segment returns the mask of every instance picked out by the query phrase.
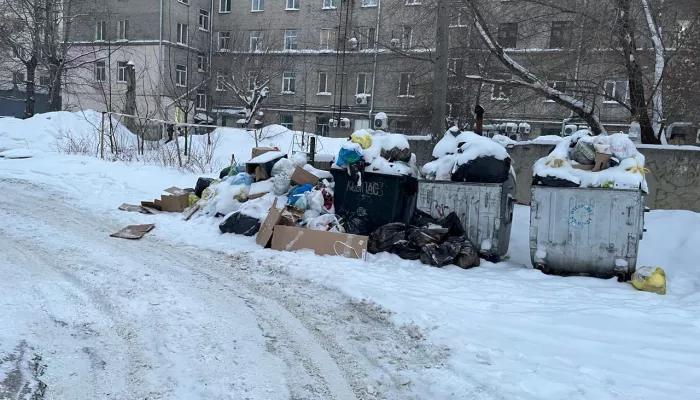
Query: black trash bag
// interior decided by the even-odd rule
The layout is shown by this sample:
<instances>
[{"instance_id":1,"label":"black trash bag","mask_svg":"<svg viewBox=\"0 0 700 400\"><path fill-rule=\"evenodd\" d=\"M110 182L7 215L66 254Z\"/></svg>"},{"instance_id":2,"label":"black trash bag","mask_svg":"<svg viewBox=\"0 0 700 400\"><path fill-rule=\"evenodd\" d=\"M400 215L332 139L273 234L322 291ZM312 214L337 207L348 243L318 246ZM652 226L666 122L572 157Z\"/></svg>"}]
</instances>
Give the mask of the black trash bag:
<instances>
[{"instance_id":1,"label":"black trash bag","mask_svg":"<svg viewBox=\"0 0 700 400\"><path fill-rule=\"evenodd\" d=\"M449 229L438 227L434 227L430 228L426 227L417 228L416 226L409 229L407 237L410 243L419 248L429 244L441 243L448 235Z\"/></svg>"},{"instance_id":2,"label":"black trash bag","mask_svg":"<svg viewBox=\"0 0 700 400\"><path fill-rule=\"evenodd\" d=\"M375 254L382 252L392 252L392 247L397 243L406 241L407 231L407 226L402 223L390 223L379 228L370 234L368 242L368 253Z\"/></svg>"},{"instance_id":3,"label":"black trash bag","mask_svg":"<svg viewBox=\"0 0 700 400\"><path fill-rule=\"evenodd\" d=\"M499 160L492 156L482 156L459 166L456 171L452 175L452 181L459 182L484 183L501 183L506 181L509 177L511 161L509 157L504 160Z\"/></svg>"},{"instance_id":4,"label":"black trash bag","mask_svg":"<svg viewBox=\"0 0 700 400\"><path fill-rule=\"evenodd\" d=\"M412 154L410 148L401 149L397 147L388 150L382 149L380 153L381 157L386 159L391 162L401 161L404 162L410 162Z\"/></svg>"},{"instance_id":5,"label":"black trash bag","mask_svg":"<svg viewBox=\"0 0 700 400\"><path fill-rule=\"evenodd\" d=\"M241 234L247 236L253 236L260 230L261 224L257 218L252 217L236 212L229 217L218 226L222 233L228 233Z\"/></svg>"},{"instance_id":6,"label":"black trash bag","mask_svg":"<svg viewBox=\"0 0 700 400\"><path fill-rule=\"evenodd\" d=\"M223 179L229 175L231 168L237 168L237 166L232 166L226 167L220 172L219 179Z\"/></svg>"},{"instance_id":7,"label":"black trash bag","mask_svg":"<svg viewBox=\"0 0 700 400\"><path fill-rule=\"evenodd\" d=\"M448 242L450 241L440 244L436 244L434 243L421 247L420 259L423 264L439 267L451 264L453 263L456 257L460 252L462 246L460 243Z\"/></svg>"},{"instance_id":8,"label":"black trash bag","mask_svg":"<svg viewBox=\"0 0 700 400\"><path fill-rule=\"evenodd\" d=\"M536 175L533 179L532 185L554 187L565 187L563 188L572 187L579 187L580 185L574 182L564 179L555 177L547 176L541 177L543 176Z\"/></svg>"},{"instance_id":9,"label":"black trash bag","mask_svg":"<svg viewBox=\"0 0 700 400\"><path fill-rule=\"evenodd\" d=\"M418 227L428 226L426 225L430 224L438 224L437 220L427 213L417 209L414 212L410 221L410 225Z\"/></svg>"},{"instance_id":10,"label":"black trash bag","mask_svg":"<svg viewBox=\"0 0 700 400\"><path fill-rule=\"evenodd\" d=\"M202 198L202 195L203 191L211 185L214 180L215 179L200 177L202 178L198 178L195 188L194 194L198 197Z\"/></svg>"},{"instance_id":11,"label":"black trash bag","mask_svg":"<svg viewBox=\"0 0 700 400\"><path fill-rule=\"evenodd\" d=\"M344 219L343 226L345 229L345 233L359 235L368 235L371 233L370 228L371 222L365 208L359 207L355 212L347 215Z\"/></svg>"},{"instance_id":12,"label":"black trash bag","mask_svg":"<svg viewBox=\"0 0 700 400\"><path fill-rule=\"evenodd\" d=\"M435 222L442 227L448 229L448 237L455 237L464 236L465 232L461 222L459 218L455 212L452 212L445 217Z\"/></svg>"},{"instance_id":13,"label":"black trash bag","mask_svg":"<svg viewBox=\"0 0 700 400\"><path fill-rule=\"evenodd\" d=\"M414 245L407 240L401 240L393 245L390 252L397 255L401 258L405 260L419 260L420 258L421 248Z\"/></svg>"},{"instance_id":14,"label":"black trash bag","mask_svg":"<svg viewBox=\"0 0 700 400\"><path fill-rule=\"evenodd\" d=\"M454 260L453 263L460 268L467 269L481 265L480 262L479 252L466 236L462 236L460 237L451 237L446 240L445 243L453 243L460 246L459 251Z\"/></svg>"},{"instance_id":15,"label":"black trash bag","mask_svg":"<svg viewBox=\"0 0 700 400\"><path fill-rule=\"evenodd\" d=\"M357 184L360 183L365 169L365 161L361 161L356 163L347 165L348 173L350 177L349 182L356 186L360 186Z\"/></svg>"}]
</instances>

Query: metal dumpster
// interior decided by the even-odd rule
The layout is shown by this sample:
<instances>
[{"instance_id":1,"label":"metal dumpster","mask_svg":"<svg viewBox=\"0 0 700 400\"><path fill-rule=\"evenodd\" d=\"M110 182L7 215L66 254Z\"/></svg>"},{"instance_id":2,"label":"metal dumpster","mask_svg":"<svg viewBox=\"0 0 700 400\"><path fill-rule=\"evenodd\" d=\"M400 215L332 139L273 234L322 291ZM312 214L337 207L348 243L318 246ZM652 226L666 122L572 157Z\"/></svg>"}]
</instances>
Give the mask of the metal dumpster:
<instances>
[{"instance_id":1,"label":"metal dumpster","mask_svg":"<svg viewBox=\"0 0 700 400\"><path fill-rule=\"evenodd\" d=\"M509 246L515 201L516 185L514 176L509 173L509 179L502 183L473 183L423 180L419 181L418 199L416 208L431 215L435 218L441 218L453 212L457 214L469 239L481 252L495 262L507 254Z\"/></svg>"},{"instance_id":2,"label":"metal dumpster","mask_svg":"<svg viewBox=\"0 0 700 400\"><path fill-rule=\"evenodd\" d=\"M369 219L367 235L387 223L397 222L408 223L415 211L416 197L418 182L416 178L408 176L366 172L362 174L362 184L358 186L352 183L346 169L331 169L331 173L335 182L334 203L336 213L343 215L356 212L360 208L364 208L367 212Z\"/></svg>"},{"instance_id":3,"label":"metal dumpster","mask_svg":"<svg viewBox=\"0 0 700 400\"><path fill-rule=\"evenodd\" d=\"M571 188L532 186L532 193L530 223L530 253L533 266L543 272L564 275L580 275L604 278L617 277L621 280L629 280L636 267L639 244L644 231L644 219L643 192L639 190L623 190L599 188Z\"/></svg>"}]
</instances>

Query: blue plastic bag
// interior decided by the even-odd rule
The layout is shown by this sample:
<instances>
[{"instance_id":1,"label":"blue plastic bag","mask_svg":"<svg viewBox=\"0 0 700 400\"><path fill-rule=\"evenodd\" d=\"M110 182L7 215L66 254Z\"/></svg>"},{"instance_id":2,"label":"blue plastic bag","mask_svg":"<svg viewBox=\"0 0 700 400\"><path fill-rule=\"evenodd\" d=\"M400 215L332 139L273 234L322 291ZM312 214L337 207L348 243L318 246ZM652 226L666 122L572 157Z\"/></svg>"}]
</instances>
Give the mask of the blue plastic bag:
<instances>
[{"instance_id":1,"label":"blue plastic bag","mask_svg":"<svg viewBox=\"0 0 700 400\"><path fill-rule=\"evenodd\" d=\"M288 199L288 205L295 205L300 198L301 198L304 193L311 191L314 187L314 185L310 184L306 184L297 187L293 189Z\"/></svg>"},{"instance_id":2,"label":"blue plastic bag","mask_svg":"<svg viewBox=\"0 0 700 400\"><path fill-rule=\"evenodd\" d=\"M248 186L255 182L254 181L254 177L248 173L242 172L243 173L239 173L231 178L230 179L230 184L233 185L244 185Z\"/></svg>"},{"instance_id":3,"label":"blue plastic bag","mask_svg":"<svg viewBox=\"0 0 700 400\"><path fill-rule=\"evenodd\" d=\"M361 151L355 148L351 149L341 148L338 155L337 166L342 167L345 165L349 165L354 164L358 162L362 159L363 155Z\"/></svg>"}]
</instances>

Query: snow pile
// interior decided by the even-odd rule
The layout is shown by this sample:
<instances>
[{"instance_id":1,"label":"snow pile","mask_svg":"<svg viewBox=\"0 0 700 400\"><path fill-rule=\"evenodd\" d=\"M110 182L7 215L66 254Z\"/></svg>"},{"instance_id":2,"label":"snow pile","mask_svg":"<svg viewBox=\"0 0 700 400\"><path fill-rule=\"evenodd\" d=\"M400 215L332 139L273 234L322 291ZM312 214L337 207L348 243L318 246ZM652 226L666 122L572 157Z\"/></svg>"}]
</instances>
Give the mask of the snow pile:
<instances>
[{"instance_id":1,"label":"snow pile","mask_svg":"<svg viewBox=\"0 0 700 400\"><path fill-rule=\"evenodd\" d=\"M441 180L451 180L452 176L460 166L466 164L479 158L487 157L491 157L496 160L505 161L510 159L509 154L501 144L493 140L470 131L460 132L455 126L445 133L444 137L436 144L432 154L435 160L426 164L422 169L422 173L430 179Z\"/></svg>"},{"instance_id":2,"label":"snow pile","mask_svg":"<svg viewBox=\"0 0 700 400\"><path fill-rule=\"evenodd\" d=\"M509 145L513 145L517 144L517 141L513 140L508 137L504 135L496 134L491 139L497 143L498 143L504 147L506 147Z\"/></svg>"},{"instance_id":3,"label":"snow pile","mask_svg":"<svg viewBox=\"0 0 700 400\"><path fill-rule=\"evenodd\" d=\"M364 171L395 175L405 175L419 177L419 171L415 164L416 162L415 156L411 153L409 142L405 135L389 133L380 130L360 129L352 134L349 140L343 144L334 167L347 167L361 161L365 163Z\"/></svg>"},{"instance_id":4,"label":"snow pile","mask_svg":"<svg viewBox=\"0 0 700 400\"><path fill-rule=\"evenodd\" d=\"M546 178L554 178L567 181L574 185L582 187L601 188L628 189L640 188L647 193L648 188L645 176L646 170L644 166L645 158L636 148L633 143L626 134L620 133L607 136L591 137L589 131L583 130L560 141L549 155L536 161L533 167L533 175L540 184L548 185ZM578 146L586 146L590 149L594 149L596 155L601 161L590 160L589 164L581 164L571 158Z\"/></svg>"}]
</instances>

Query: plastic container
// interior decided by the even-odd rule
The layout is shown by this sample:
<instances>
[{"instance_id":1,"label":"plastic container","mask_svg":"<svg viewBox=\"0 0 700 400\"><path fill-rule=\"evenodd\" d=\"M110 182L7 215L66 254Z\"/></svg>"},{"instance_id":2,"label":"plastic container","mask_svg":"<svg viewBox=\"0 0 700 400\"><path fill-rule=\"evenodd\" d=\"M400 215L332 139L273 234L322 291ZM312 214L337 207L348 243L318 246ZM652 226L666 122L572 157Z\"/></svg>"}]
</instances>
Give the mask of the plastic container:
<instances>
[{"instance_id":1,"label":"plastic container","mask_svg":"<svg viewBox=\"0 0 700 400\"><path fill-rule=\"evenodd\" d=\"M573 188L532 186L532 193L530 223L530 253L533 266L543 272L564 275L579 275L606 278L616 277L625 281L630 279L636 268L639 245L644 232L644 218L643 193L639 190L627 190L600 188Z\"/></svg>"},{"instance_id":2,"label":"plastic container","mask_svg":"<svg viewBox=\"0 0 700 400\"><path fill-rule=\"evenodd\" d=\"M335 182L334 203L336 213L342 216L355 212L362 207L367 211L368 220L367 229L369 234L378 228L392 222L409 222L415 210L418 185L418 180L413 177L401 175L394 175L366 172L362 174L362 184L358 186L351 182L347 171L343 169L330 169Z\"/></svg>"},{"instance_id":3,"label":"plastic container","mask_svg":"<svg viewBox=\"0 0 700 400\"><path fill-rule=\"evenodd\" d=\"M441 218L453 212L457 214L469 239L481 253L487 255L493 261L497 261L508 253L513 217L516 189L515 179L510 173L508 180L502 183L472 183L424 180L419 181L419 191L417 203L417 209L427 213L436 218Z\"/></svg>"}]
</instances>

